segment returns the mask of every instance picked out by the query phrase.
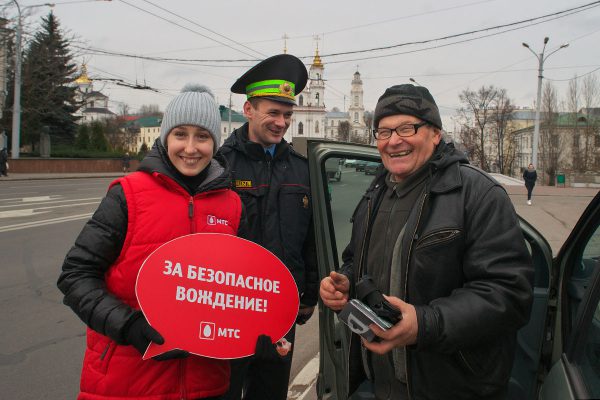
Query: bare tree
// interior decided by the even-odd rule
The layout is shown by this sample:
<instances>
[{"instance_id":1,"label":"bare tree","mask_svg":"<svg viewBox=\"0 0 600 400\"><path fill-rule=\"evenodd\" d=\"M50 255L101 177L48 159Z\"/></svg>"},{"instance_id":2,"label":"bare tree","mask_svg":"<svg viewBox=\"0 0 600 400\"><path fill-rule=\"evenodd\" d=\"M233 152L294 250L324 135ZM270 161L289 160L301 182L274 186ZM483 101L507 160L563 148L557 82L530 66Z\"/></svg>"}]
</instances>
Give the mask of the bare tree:
<instances>
[{"instance_id":1,"label":"bare tree","mask_svg":"<svg viewBox=\"0 0 600 400\"><path fill-rule=\"evenodd\" d=\"M130 113L130 107L127 103L121 102L118 105L118 115L122 116L123 117L128 116Z\"/></svg>"},{"instance_id":2,"label":"bare tree","mask_svg":"<svg viewBox=\"0 0 600 400\"><path fill-rule=\"evenodd\" d=\"M459 109L459 113L463 118L466 124L466 130L460 131L467 134L465 145L469 150L474 161L478 161L482 170L489 171L489 163L486 157L486 150L485 146L487 133L490 124L494 119L493 105L498 96L498 90L492 86L483 86L476 91L466 89L458 95L463 106ZM476 133L478 140L473 140Z\"/></svg>"},{"instance_id":3,"label":"bare tree","mask_svg":"<svg viewBox=\"0 0 600 400\"><path fill-rule=\"evenodd\" d=\"M340 121L339 125L338 126L338 140L341 141L348 142L350 139L350 123L347 121Z\"/></svg>"},{"instance_id":4,"label":"bare tree","mask_svg":"<svg viewBox=\"0 0 600 400\"><path fill-rule=\"evenodd\" d=\"M163 113L160 110L159 106L156 104L143 104L145 105L141 105L139 109L138 114L142 116L153 116L162 117Z\"/></svg>"},{"instance_id":5,"label":"bare tree","mask_svg":"<svg viewBox=\"0 0 600 400\"><path fill-rule=\"evenodd\" d=\"M580 150L580 133L578 127L578 114L580 106L580 100L581 94L579 88L579 83L576 76L569 81L566 99L566 106L569 116L568 120L573 127L573 135L572 133L573 142L571 148L571 155L573 162L573 168L578 171L585 170L585 163L584 158L585 158Z\"/></svg>"},{"instance_id":6,"label":"bare tree","mask_svg":"<svg viewBox=\"0 0 600 400\"><path fill-rule=\"evenodd\" d=\"M581 171L591 170L595 167L596 149L596 138L599 128L598 121L589 111L598 105L600 96L600 85L597 76L593 74L586 76L583 80L581 94L583 105L588 112L586 119L586 123L583 129L583 136L580 140L579 146L579 150L581 154Z\"/></svg>"},{"instance_id":7,"label":"bare tree","mask_svg":"<svg viewBox=\"0 0 600 400\"><path fill-rule=\"evenodd\" d=\"M368 143L372 145L375 139L373 135L372 136L374 113L371 111L365 111L363 116L364 120L367 129L368 139Z\"/></svg>"},{"instance_id":8,"label":"bare tree","mask_svg":"<svg viewBox=\"0 0 600 400\"><path fill-rule=\"evenodd\" d=\"M493 119L493 130L495 134L498 156L498 167L500 172L507 175L512 168L512 162L514 159L514 149L511 141L506 138L507 129L515 108L507 94L506 89L497 89L497 93L496 98L492 101Z\"/></svg>"},{"instance_id":9,"label":"bare tree","mask_svg":"<svg viewBox=\"0 0 600 400\"><path fill-rule=\"evenodd\" d=\"M559 168L559 157L564 147L559 135L557 127L558 105L557 93L555 88L551 82L545 82L543 89L541 108L544 112L540 127L540 158L537 162L542 165L535 168L540 169L548 175L548 179L549 185L554 185L556 174Z\"/></svg>"}]
</instances>

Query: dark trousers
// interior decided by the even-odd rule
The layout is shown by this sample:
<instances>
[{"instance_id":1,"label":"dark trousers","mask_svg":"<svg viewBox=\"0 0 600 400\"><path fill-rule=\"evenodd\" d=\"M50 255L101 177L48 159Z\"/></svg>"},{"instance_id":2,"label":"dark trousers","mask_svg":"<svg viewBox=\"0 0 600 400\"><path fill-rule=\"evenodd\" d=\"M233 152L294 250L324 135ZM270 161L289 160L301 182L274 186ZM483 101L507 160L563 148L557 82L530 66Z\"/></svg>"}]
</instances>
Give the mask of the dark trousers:
<instances>
[{"instance_id":1,"label":"dark trousers","mask_svg":"<svg viewBox=\"0 0 600 400\"><path fill-rule=\"evenodd\" d=\"M275 362L260 362L253 357L231 360L231 375L229 391L223 396L223 400L283 400L287 399L287 394L293 354L295 334L295 326L284 336L292 345L292 350L285 357Z\"/></svg>"},{"instance_id":2,"label":"dark trousers","mask_svg":"<svg viewBox=\"0 0 600 400\"><path fill-rule=\"evenodd\" d=\"M530 200L531 200L532 193L534 186L535 185L530 185L526 184L527 192L527 199Z\"/></svg>"}]
</instances>

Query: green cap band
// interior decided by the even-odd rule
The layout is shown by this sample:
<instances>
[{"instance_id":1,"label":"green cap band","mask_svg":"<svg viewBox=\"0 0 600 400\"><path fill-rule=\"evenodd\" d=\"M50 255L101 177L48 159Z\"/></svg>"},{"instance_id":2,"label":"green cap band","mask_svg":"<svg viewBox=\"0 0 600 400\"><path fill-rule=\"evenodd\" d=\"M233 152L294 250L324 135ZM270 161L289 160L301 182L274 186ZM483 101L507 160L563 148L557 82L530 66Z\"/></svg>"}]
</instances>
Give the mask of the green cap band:
<instances>
[{"instance_id":1,"label":"green cap band","mask_svg":"<svg viewBox=\"0 0 600 400\"><path fill-rule=\"evenodd\" d=\"M295 95L295 83L285 80L265 80L249 84L251 85L246 86L246 90L247 98L262 96L276 96L288 98L293 100Z\"/></svg>"}]
</instances>

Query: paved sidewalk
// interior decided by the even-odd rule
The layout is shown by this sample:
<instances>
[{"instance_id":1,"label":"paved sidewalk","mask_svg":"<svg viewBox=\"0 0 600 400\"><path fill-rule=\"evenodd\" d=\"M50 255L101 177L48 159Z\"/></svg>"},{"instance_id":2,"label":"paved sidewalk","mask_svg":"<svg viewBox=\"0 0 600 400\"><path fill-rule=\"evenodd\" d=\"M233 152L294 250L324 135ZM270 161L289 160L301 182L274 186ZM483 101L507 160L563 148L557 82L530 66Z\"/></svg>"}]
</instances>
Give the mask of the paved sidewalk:
<instances>
[{"instance_id":1,"label":"paved sidewalk","mask_svg":"<svg viewBox=\"0 0 600 400\"><path fill-rule=\"evenodd\" d=\"M9 176L0 176L0 182L5 181L39 180L56 179L71 179L94 178L110 178L123 176L125 174L121 172L98 172L94 173L9 173Z\"/></svg>"},{"instance_id":2,"label":"paved sidewalk","mask_svg":"<svg viewBox=\"0 0 600 400\"><path fill-rule=\"evenodd\" d=\"M508 193L518 214L536 228L548 241L552 248L553 254L556 255L587 206L600 190L595 188L581 188L540 186L536 185L532 195L532 205L527 205L527 192L524 186L508 186L503 186Z\"/></svg>"}]
</instances>

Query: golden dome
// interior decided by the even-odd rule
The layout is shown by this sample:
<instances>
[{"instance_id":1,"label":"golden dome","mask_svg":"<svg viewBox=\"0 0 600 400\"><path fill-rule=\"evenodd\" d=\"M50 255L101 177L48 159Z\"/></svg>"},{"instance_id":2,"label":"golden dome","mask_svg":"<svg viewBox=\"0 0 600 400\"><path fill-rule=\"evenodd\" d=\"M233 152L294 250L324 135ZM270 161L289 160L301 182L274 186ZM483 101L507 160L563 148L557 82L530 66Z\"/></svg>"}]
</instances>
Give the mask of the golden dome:
<instances>
[{"instance_id":1,"label":"golden dome","mask_svg":"<svg viewBox=\"0 0 600 400\"><path fill-rule=\"evenodd\" d=\"M316 67L323 67L323 65L321 59L319 55L318 49L317 47L313 61L313 66Z\"/></svg>"},{"instance_id":2,"label":"golden dome","mask_svg":"<svg viewBox=\"0 0 600 400\"><path fill-rule=\"evenodd\" d=\"M78 84L87 84L91 83L91 81L88 76L87 73L87 68L86 64L82 64L81 71L81 72L80 76L74 81Z\"/></svg>"}]
</instances>

